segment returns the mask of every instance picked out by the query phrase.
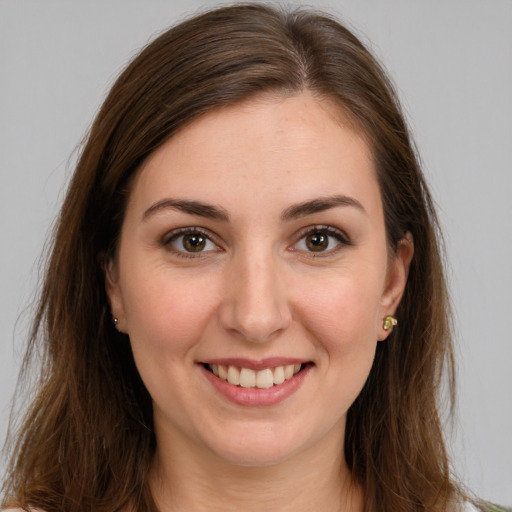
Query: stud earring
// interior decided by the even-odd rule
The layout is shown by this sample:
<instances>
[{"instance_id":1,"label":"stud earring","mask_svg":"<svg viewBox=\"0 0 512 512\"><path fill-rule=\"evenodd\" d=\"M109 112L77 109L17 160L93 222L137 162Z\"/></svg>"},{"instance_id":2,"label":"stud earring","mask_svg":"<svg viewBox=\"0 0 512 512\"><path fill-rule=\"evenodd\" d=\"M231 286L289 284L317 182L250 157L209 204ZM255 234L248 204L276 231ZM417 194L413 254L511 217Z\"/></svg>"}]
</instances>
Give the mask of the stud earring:
<instances>
[{"instance_id":1,"label":"stud earring","mask_svg":"<svg viewBox=\"0 0 512 512\"><path fill-rule=\"evenodd\" d=\"M398 324L398 323L397 319L393 316L389 316L391 315L385 317L383 325L384 330L388 331Z\"/></svg>"},{"instance_id":2,"label":"stud earring","mask_svg":"<svg viewBox=\"0 0 512 512\"><path fill-rule=\"evenodd\" d=\"M117 330L118 319L115 317L113 317L112 320L113 325L116 330Z\"/></svg>"}]
</instances>

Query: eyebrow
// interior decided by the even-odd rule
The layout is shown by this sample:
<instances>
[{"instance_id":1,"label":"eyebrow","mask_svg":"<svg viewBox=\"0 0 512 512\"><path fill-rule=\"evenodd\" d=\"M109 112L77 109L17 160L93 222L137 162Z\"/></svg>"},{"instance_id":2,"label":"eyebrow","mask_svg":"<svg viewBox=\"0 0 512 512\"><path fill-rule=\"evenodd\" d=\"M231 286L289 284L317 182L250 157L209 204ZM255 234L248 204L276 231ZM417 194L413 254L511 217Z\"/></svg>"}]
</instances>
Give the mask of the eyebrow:
<instances>
[{"instance_id":1,"label":"eyebrow","mask_svg":"<svg viewBox=\"0 0 512 512\"><path fill-rule=\"evenodd\" d=\"M353 197L342 195L335 195L331 196L318 198L291 206L285 210L281 216L283 220L290 220L325 211L336 207L343 206L353 207L366 214L367 212L361 203Z\"/></svg>"},{"instance_id":2,"label":"eyebrow","mask_svg":"<svg viewBox=\"0 0 512 512\"><path fill-rule=\"evenodd\" d=\"M185 213L222 221L229 221L229 214L222 208L196 201L188 200L166 198L154 204L145 211L143 215L143 220L145 220L149 217L158 212L169 208L180 211Z\"/></svg>"},{"instance_id":3,"label":"eyebrow","mask_svg":"<svg viewBox=\"0 0 512 512\"><path fill-rule=\"evenodd\" d=\"M166 198L155 203L146 210L143 215L143 221L160 211L167 209L174 209L189 214L227 222L229 221L229 216L226 210L218 206L191 200ZM358 200L349 196L341 195L335 195L333 196L323 197L290 206L281 215L282 220L288 221L324 211L341 206L347 206L356 208L366 214L366 210Z\"/></svg>"}]
</instances>

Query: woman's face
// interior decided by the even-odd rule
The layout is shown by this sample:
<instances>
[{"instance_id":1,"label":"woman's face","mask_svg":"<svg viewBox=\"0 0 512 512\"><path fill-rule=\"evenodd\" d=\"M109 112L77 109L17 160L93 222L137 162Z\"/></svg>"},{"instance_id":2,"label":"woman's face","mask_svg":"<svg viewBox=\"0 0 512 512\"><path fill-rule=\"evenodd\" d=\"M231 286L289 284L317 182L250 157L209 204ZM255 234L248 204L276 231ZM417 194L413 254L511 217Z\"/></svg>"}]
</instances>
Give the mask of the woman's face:
<instances>
[{"instance_id":1,"label":"woman's face","mask_svg":"<svg viewBox=\"0 0 512 512\"><path fill-rule=\"evenodd\" d=\"M348 125L334 105L305 94L282 98L264 96L211 112L188 125L153 153L136 176L126 210L118 253L107 274L107 291L118 328L129 335L136 364L154 403L154 420L159 450L176 443L240 465L267 465L318 448L341 450L347 411L356 398L369 374L378 340L384 340L383 317L396 311L405 283L413 246L402 243L395 256L388 253L380 193L370 151L362 137Z\"/></svg>"}]
</instances>

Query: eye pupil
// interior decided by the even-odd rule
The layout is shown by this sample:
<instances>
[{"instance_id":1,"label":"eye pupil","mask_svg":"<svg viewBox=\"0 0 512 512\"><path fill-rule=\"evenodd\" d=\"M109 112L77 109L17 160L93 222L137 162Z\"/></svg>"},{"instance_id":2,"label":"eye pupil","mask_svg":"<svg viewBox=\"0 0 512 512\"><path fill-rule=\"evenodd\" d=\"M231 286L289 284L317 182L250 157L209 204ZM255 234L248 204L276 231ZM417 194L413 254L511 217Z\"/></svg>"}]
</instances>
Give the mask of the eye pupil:
<instances>
[{"instance_id":1,"label":"eye pupil","mask_svg":"<svg viewBox=\"0 0 512 512\"><path fill-rule=\"evenodd\" d=\"M306 240L306 244L309 250L317 252L327 249L329 244L329 240L328 236L322 233L314 233L307 236Z\"/></svg>"},{"instance_id":2,"label":"eye pupil","mask_svg":"<svg viewBox=\"0 0 512 512\"><path fill-rule=\"evenodd\" d=\"M202 251L205 247L206 243L206 238L202 235L198 233L194 233L192 234L188 234L183 237L183 246L186 251L191 252L198 252Z\"/></svg>"}]
</instances>

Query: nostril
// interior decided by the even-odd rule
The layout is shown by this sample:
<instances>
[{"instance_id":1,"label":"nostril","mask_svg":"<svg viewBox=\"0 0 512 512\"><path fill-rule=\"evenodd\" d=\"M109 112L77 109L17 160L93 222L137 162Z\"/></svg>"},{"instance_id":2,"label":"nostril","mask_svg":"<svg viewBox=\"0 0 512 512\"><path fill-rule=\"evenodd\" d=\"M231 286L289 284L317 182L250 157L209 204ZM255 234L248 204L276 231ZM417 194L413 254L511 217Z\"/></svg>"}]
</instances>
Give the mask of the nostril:
<instances>
[{"instance_id":1,"label":"nostril","mask_svg":"<svg viewBox=\"0 0 512 512\"><path fill-rule=\"evenodd\" d=\"M218 311L221 324L226 331L236 335L250 342L265 342L275 338L278 333L282 333L290 324L292 317L284 286L279 283L279 277L263 270L255 275L255 270L264 266L247 263L250 268L247 272L239 272L236 279L232 279L226 286L223 300Z\"/></svg>"}]
</instances>

